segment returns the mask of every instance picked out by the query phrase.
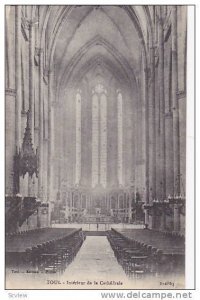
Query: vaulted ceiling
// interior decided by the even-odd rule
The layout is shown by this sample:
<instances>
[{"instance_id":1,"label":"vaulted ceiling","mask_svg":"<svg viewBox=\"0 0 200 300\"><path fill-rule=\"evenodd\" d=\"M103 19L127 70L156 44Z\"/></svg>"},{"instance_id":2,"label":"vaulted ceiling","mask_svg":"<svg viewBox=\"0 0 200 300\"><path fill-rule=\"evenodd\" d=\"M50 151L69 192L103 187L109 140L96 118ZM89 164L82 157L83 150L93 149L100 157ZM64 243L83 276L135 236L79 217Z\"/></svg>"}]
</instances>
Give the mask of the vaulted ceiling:
<instances>
[{"instance_id":1,"label":"vaulted ceiling","mask_svg":"<svg viewBox=\"0 0 200 300\"><path fill-rule=\"evenodd\" d=\"M72 82L79 81L89 71L96 66L100 66L107 69L110 73L120 81L125 81L131 83L135 82L135 76L140 72L141 64L141 56L145 48L145 43L148 33L148 15L145 8L134 6L78 6L52 6L49 8L44 7L40 9L40 14L44 20L43 25L45 28L45 40L50 62L53 62L56 76L56 90L61 91L65 88L70 79Z\"/></svg>"},{"instance_id":2,"label":"vaulted ceiling","mask_svg":"<svg viewBox=\"0 0 200 300\"><path fill-rule=\"evenodd\" d=\"M81 69L83 65L87 66L93 61L99 59L99 64L103 63L108 66L113 67L113 71L124 76L123 71L125 71L131 75L131 71L138 69L138 64L140 52L140 44L136 33L130 19L123 10L118 7L96 7L86 6L84 7L78 7L73 10L62 29L58 38L55 51L54 60L58 81L66 82L67 77L76 70ZM69 32L65 29L69 27Z\"/></svg>"}]
</instances>

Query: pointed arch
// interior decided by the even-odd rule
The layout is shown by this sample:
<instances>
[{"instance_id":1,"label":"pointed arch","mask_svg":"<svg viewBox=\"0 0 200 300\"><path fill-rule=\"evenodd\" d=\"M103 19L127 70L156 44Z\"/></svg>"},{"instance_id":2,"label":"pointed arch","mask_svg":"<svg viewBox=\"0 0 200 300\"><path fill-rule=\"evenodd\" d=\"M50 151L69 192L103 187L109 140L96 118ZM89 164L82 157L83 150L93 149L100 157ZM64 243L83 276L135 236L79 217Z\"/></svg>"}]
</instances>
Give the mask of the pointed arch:
<instances>
[{"instance_id":1,"label":"pointed arch","mask_svg":"<svg viewBox=\"0 0 200 300\"><path fill-rule=\"evenodd\" d=\"M100 35L97 35L89 41L80 48L79 50L73 57L65 69L61 77L61 78L60 82L58 86L58 90L59 92L61 86L68 81L74 69L78 63L81 59L87 52L89 50L96 45L100 45L103 47L113 56L120 67L126 75L131 81L135 79L135 75L133 71L130 67L128 62L118 50Z\"/></svg>"}]
</instances>

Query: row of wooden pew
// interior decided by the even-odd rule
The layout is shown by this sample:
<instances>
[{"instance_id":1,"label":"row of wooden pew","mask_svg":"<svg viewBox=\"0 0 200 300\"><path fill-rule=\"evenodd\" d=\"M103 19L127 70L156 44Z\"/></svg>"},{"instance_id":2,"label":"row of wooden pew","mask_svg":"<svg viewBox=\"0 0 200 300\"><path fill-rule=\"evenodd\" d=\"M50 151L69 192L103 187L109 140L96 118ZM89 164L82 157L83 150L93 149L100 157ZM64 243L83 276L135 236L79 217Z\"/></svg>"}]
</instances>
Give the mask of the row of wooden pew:
<instances>
[{"instance_id":1,"label":"row of wooden pew","mask_svg":"<svg viewBox=\"0 0 200 300\"><path fill-rule=\"evenodd\" d=\"M149 235L149 239L153 239L151 233L148 229L148 234L144 229L143 231L139 230L134 232L134 237L138 237L132 240L129 233L129 237L113 229L108 232L108 239L116 257L119 263L122 267L127 275L135 278L139 278L151 275L152 276L156 276L163 273L178 272L183 272L184 268L184 257L181 255L162 254L164 253L157 248L150 245L149 246L142 242L138 242L139 240L143 241L144 238L142 234L144 231L144 236Z\"/></svg>"},{"instance_id":2,"label":"row of wooden pew","mask_svg":"<svg viewBox=\"0 0 200 300\"><path fill-rule=\"evenodd\" d=\"M112 230L108 232L108 236L107 236L111 246L114 252L114 254L119 264L121 265L125 272L129 277L139 278L144 277L147 273L151 272L147 263L148 257L148 253L139 247L135 245L135 243L131 241L129 241L124 238L116 233L116 232Z\"/></svg>"},{"instance_id":3,"label":"row of wooden pew","mask_svg":"<svg viewBox=\"0 0 200 300\"><path fill-rule=\"evenodd\" d=\"M27 232L16 237L15 236L15 241L11 240L7 241L6 264L7 268L15 269L20 270L34 270L40 273L62 273L66 268L74 259L81 246L85 239L85 235L83 233L81 229L44 229L38 232L36 231L31 233Z\"/></svg>"}]
</instances>

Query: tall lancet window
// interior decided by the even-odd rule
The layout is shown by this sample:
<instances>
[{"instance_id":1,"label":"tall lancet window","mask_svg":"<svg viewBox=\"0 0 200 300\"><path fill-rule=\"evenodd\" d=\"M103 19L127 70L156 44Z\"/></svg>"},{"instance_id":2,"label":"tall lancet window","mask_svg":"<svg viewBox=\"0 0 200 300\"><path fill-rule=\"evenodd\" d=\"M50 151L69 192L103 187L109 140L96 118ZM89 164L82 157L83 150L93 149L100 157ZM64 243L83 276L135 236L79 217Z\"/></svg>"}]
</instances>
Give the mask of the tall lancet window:
<instances>
[{"instance_id":1,"label":"tall lancet window","mask_svg":"<svg viewBox=\"0 0 200 300\"><path fill-rule=\"evenodd\" d=\"M99 100L97 95L95 93L92 97L92 187L94 187L98 184L99 180Z\"/></svg>"},{"instance_id":2,"label":"tall lancet window","mask_svg":"<svg viewBox=\"0 0 200 300\"><path fill-rule=\"evenodd\" d=\"M79 89L76 94L76 156L75 173L75 183L77 186L80 182L81 172L81 92Z\"/></svg>"},{"instance_id":3,"label":"tall lancet window","mask_svg":"<svg viewBox=\"0 0 200 300\"><path fill-rule=\"evenodd\" d=\"M107 93L102 84L98 84L93 91L92 100L92 187L94 187L99 184L106 188L107 178L107 97L106 95Z\"/></svg>"},{"instance_id":4,"label":"tall lancet window","mask_svg":"<svg viewBox=\"0 0 200 300\"><path fill-rule=\"evenodd\" d=\"M123 185L123 147L123 106L122 95L120 90L117 90L117 115L118 133L118 160L117 158L118 179L119 185Z\"/></svg>"},{"instance_id":5,"label":"tall lancet window","mask_svg":"<svg viewBox=\"0 0 200 300\"><path fill-rule=\"evenodd\" d=\"M106 187L107 177L107 98L105 94L103 93L100 98L100 184L104 187Z\"/></svg>"}]
</instances>

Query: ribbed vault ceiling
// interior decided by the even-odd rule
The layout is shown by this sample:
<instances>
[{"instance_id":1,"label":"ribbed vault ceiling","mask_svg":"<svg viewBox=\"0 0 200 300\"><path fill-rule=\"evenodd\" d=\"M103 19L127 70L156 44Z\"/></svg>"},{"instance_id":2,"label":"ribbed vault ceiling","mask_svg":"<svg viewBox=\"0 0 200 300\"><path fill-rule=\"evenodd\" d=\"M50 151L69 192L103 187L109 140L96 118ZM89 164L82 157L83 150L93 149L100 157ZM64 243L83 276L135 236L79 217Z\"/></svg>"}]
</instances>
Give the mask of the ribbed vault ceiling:
<instances>
[{"instance_id":1,"label":"ribbed vault ceiling","mask_svg":"<svg viewBox=\"0 0 200 300\"><path fill-rule=\"evenodd\" d=\"M71 10L63 23L55 44L54 63L56 73L57 85L61 90L66 84L69 78L73 78L83 76L84 72L88 71L89 66L99 65L103 65L109 69L115 76L122 80L134 79L134 73L138 71L141 54L141 47L137 32L131 20L128 16L124 9L118 6L77 6ZM54 15L58 15L61 11L61 7L55 7ZM51 28L49 26L47 36L51 34ZM55 28L55 23L52 28Z\"/></svg>"},{"instance_id":2,"label":"ribbed vault ceiling","mask_svg":"<svg viewBox=\"0 0 200 300\"><path fill-rule=\"evenodd\" d=\"M46 45L48 61L53 62L55 70L56 86L57 92L65 89L70 79L73 82L80 80L88 71L96 66L100 65L108 70L115 77L120 81L125 81L130 83L135 82L135 74L139 74L141 67L141 57L147 37L149 21L146 10L148 8L125 6L100 6L102 5L92 6L78 5L76 6L45 6L40 8L40 17L43 18L43 29Z\"/></svg>"},{"instance_id":3,"label":"ribbed vault ceiling","mask_svg":"<svg viewBox=\"0 0 200 300\"><path fill-rule=\"evenodd\" d=\"M86 68L96 58L99 64L103 64L109 67L117 76L126 78L127 75L132 76L131 70L137 70L138 68L137 62L139 61L140 49L137 34L130 19L121 8L112 6L100 7L82 6L84 7L76 7L70 14L61 31L57 41L54 58L55 65L58 82L66 84L66 79L71 76L70 72L74 73L80 69L84 72L84 64ZM70 28L69 32L66 28Z\"/></svg>"}]
</instances>

